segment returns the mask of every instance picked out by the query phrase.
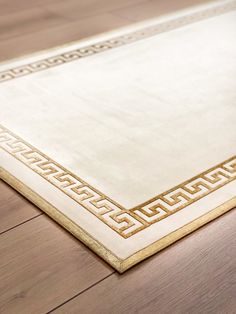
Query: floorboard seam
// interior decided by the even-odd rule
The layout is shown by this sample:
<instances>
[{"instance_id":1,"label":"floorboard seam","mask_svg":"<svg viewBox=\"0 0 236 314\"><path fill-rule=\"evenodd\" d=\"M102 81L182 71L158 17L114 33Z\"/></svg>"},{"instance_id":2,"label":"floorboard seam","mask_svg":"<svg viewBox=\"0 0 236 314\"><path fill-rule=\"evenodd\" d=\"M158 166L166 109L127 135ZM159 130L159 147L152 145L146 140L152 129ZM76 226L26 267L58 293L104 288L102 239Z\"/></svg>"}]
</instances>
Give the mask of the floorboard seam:
<instances>
[{"instance_id":1,"label":"floorboard seam","mask_svg":"<svg viewBox=\"0 0 236 314\"><path fill-rule=\"evenodd\" d=\"M35 216L20 223L8 229L1 232L0 231L0 235L1 235L10 231L30 221L42 215L44 215L44 213L40 213Z\"/></svg>"},{"instance_id":2,"label":"floorboard seam","mask_svg":"<svg viewBox=\"0 0 236 314\"><path fill-rule=\"evenodd\" d=\"M111 276L115 273L117 272L115 271L113 271L113 272L103 278L99 280L95 283L86 288L77 294L65 301L48 312L45 314L50 314L52 313L59 308L69 302L77 297L83 293L87 291L92 288L98 284L99 284Z\"/></svg>"}]
</instances>

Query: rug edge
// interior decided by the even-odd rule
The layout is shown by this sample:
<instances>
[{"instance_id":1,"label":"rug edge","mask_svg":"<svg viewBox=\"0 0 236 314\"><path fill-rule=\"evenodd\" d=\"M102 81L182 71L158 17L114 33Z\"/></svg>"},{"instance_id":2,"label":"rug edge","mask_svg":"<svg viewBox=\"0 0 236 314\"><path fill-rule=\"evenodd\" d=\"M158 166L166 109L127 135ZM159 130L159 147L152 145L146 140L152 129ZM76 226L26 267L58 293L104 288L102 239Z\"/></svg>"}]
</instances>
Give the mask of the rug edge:
<instances>
[{"instance_id":1,"label":"rug edge","mask_svg":"<svg viewBox=\"0 0 236 314\"><path fill-rule=\"evenodd\" d=\"M79 39L72 40L63 44L55 45L49 48L41 49L37 51L33 52L29 52L16 57L11 58L0 61L0 67L6 65L24 60L33 57L39 57L46 53L52 53L57 50L69 47L75 45L82 44L82 47L87 45L87 42L93 41L93 45L97 43L104 40L104 37L111 38L122 35L128 34L131 32L136 31L155 24L160 22L161 23L167 20L172 19L177 16L181 16L185 14L187 15L191 12L200 11L206 8L214 7L223 4L230 2L230 0L210 0L205 4L198 4L178 10L175 12L166 13L159 16L155 16L150 18L147 18L141 21L134 22L129 25L126 25L109 30L83 38Z\"/></svg>"},{"instance_id":2,"label":"rug edge","mask_svg":"<svg viewBox=\"0 0 236 314\"><path fill-rule=\"evenodd\" d=\"M38 194L32 190L25 184L18 179L7 171L4 168L0 167L0 179L1 179L19 193L36 206L46 214L53 220L73 235L93 252L97 254L101 258L104 260L115 269L120 272L121 265L123 261L110 251L97 240L95 239L87 232L82 228L76 224L57 209L51 204Z\"/></svg>"},{"instance_id":3,"label":"rug edge","mask_svg":"<svg viewBox=\"0 0 236 314\"><path fill-rule=\"evenodd\" d=\"M90 56L96 53L106 51L107 49L119 47L145 38L145 36L137 36L135 40L124 39L121 44L115 45L110 47L110 42L108 45L107 41L116 39L120 40L120 37L123 37L134 34L137 32L141 32L147 28L160 24L164 24L168 22L175 22L176 19L181 18L189 18L193 14L201 14L210 10L214 11L218 8L226 9L226 11L215 13L214 17L220 15L230 12L235 10L235 0L212 0L204 4L195 5L178 11L176 13L172 13L161 15L156 17L132 24L132 25L120 27L115 30L106 31L99 34L90 36L82 39L73 41L47 49L43 49L36 52L29 53L16 58L11 58L7 60L0 62L0 68L3 67L0 71L0 82L3 82L30 74L37 73L38 71L50 69L52 67L72 61L82 57ZM64 59L63 55L65 51L55 55L56 50L66 49L68 47L82 43L86 45L77 49L65 53L74 54L76 50L82 49L92 49L97 45L107 46L106 50L104 47L97 48L91 53L80 56L72 59L68 58ZM13 66L13 68L3 68L6 66L17 63L29 58L36 58L36 60L31 62ZM195 19L193 22L188 22L185 24L172 28L168 26L167 29L160 31L163 32L174 30L187 25L197 22ZM45 53L54 53L49 57L41 59ZM45 62L47 63L51 57L54 61L45 67ZM204 16L203 20L213 17L211 16ZM87 46L86 43L91 41L94 43ZM149 34L147 37L154 36Z\"/></svg>"},{"instance_id":4,"label":"rug edge","mask_svg":"<svg viewBox=\"0 0 236 314\"><path fill-rule=\"evenodd\" d=\"M4 168L0 168L0 178L44 212L51 218L68 231L79 240L121 274L137 264L162 250L181 239L198 229L236 207L236 196L215 208L210 211L166 236L156 241L125 259L123 260L119 258L105 247L101 243L95 239L93 237L63 214L39 195L22 182L8 172Z\"/></svg>"},{"instance_id":5,"label":"rug edge","mask_svg":"<svg viewBox=\"0 0 236 314\"><path fill-rule=\"evenodd\" d=\"M162 238L156 241L145 248L135 253L122 262L120 266L120 273L124 272L138 263L152 256L162 250L181 239L199 229L210 222L218 218L224 214L236 208L236 196L226 202L218 206L207 213L201 216L196 219L173 232Z\"/></svg>"}]
</instances>

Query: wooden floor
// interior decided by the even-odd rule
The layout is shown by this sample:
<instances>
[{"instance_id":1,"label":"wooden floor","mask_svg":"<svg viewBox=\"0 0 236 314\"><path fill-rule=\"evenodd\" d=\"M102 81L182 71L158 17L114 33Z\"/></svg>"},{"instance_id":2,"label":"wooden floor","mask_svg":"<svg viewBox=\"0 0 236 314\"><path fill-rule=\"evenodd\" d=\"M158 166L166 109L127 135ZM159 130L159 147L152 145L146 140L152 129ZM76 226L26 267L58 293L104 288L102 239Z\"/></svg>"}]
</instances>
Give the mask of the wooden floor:
<instances>
[{"instance_id":1,"label":"wooden floor","mask_svg":"<svg viewBox=\"0 0 236 314\"><path fill-rule=\"evenodd\" d=\"M0 313L14 314L59 313L110 313L213 313L226 314L235 313L236 303L236 230L235 226L236 210L231 211L122 275L117 273L82 244L3 182L0 182ZM183 8L207 0L182 0L178 1L146 0L33 0L0 0L0 60L2 61L79 39Z\"/></svg>"}]
</instances>

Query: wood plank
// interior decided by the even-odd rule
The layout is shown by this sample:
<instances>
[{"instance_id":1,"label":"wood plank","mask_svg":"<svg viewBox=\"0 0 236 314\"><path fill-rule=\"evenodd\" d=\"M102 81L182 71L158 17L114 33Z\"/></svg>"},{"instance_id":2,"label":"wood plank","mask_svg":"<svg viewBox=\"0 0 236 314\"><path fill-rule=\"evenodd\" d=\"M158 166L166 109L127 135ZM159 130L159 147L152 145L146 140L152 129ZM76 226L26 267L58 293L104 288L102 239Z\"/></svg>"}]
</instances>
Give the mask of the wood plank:
<instances>
[{"instance_id":1,"label":"wood plank","mask_svg":"<svg viewBox=\"0 0 236 314\"><path fill-rule=\"evenodd\" d=\"M45 7L49 11L68 18L71 20L74 19L79 19L85 17L92 16L109 13L111 11L117 9L122 9L127 6L131 6L139 4L137 3L142 3L147 0L121 0L117 1L105 0L85 0L81 1L75 0L71 0L69 1L59 1L51 3L46 4Z\"/></svg>"},{"instance_id":2,"label":"wood plank","mask_svg":"<svg viewBox=\"0 0 236 314\"><path fill-rule=\"evenodd\" d=\"M58 26L68 22L68 20L44 9L38 8L34 8L18 12L6 14L0 17L0 39L2 40L5 38L13 38L17 36L27 34L31 34L37 31L46 30L52 27Z\"/></svg>"},{"instance_id":3,"label":"wood plank","mask_svg":"<svg viewBox=\"0 0 236 314\"><path fill-rule=\"evenodd\" d=\"M0 61L9 60L7 59L15 58L27 54L61 45L74 41L112 30L116 28L122 27L130 23L129 21L123 18L117 17L110 14L102 14L95 17L90 17L71 22L65 24L59 25L38 31L9 38L1 41L0 56Z\"/></svg>"},{"instance_id":4,"label":"wood plank","mask_svg":"<svg viewBox=\"0 0 236 314\"><path fill-rule=\"evenodd\" d=\"M110 10L124 7L138 1L133 0L114 2L109 0L105 0L98 2L97 0L85 1L70 0L65 2L63 1L46 1L44 4L39 1L35 3L34 7L24 7L24 4L28 1L24 1L22 6L17 5L19 7L17 11L14 10L17 6L11 6L12 10L9 12L5 10L5 3L0 14L0 38L11 38L15 36L34 32L43 29L47 29L60 24L60 27L74 20L78 21L85 17L109 13Z\"/></svg>"},{"instance_id":5,"label":"wood plank","mask_svg":"<svg viewBox=\"0 0 236 314\"><path fill-rule=\"evenodd\" d=\"M36 8L43 7L48 4L58 3L61 0L23 0L19 1L11 0L0 0L0 17L3 16L4 16L9 13L20 12L33 8ZM72 0L67 0L67 2L68 2Z\"/></svg>"},{"instance_id":6,"label":"wood plank","mask_svg":"<svg viewBox=\"0 0 236 314\"><path fill-rule=\"evenodd\" d=\"M42 212L13 189L2 181L0 179L0 233L6 232L6 230L13 228L13 227L22 223L37 216L42 214Z\"/></svg>"},{"instance_id":7,"label":"wood plank","mask_svg":"<svg viewBox=\"0 0 236 314\"><path fill-rule=\"evenodd\" d=\"M232 211L228 213L163 251L159 254L142 263L123 275L114 274L105 280L57 309L52 313L84 313L88 314L93 313L143 313L197 313L228 313L235 313L236 303L236 231L235 227L236 211Z\"/></svg>"},{"instance_id":8,"label":"wood plank","mask_svg":"<svg viewBox=\"0 0 236 314\"><path fill-rule=\"evenodd\" d=\"M0 250L1 254L0 265L0 313L14 314L27 313L45 313L75 295L112 273L112 269L76 239L46 216L43 215L1 235L0 240Z\"/></svg>"},{"instance_id":9,"label":"wood plank","mask_svg":"<svg viewBox=\"0 0 236 314\"><path fill-rule=\"evenodd\" d=\"M49 49L55 46L61 45L127 25L132 21L137 22L160 15L169 13L186 7L206 2L203 0L183 0L174 2L170 0L165 1L155 0L126 0L116 1L104 0L100 1L94 0L82 0L84 1L70 0L66 1L60 0L26 0L18 2L12 1L0 0L0 34L1 38L0 49L0 61L4 61L41 50Z\"/></svg>"},{"instance_id":10,"label":"wood plank","mask_svg":"<svg viewBox=\"0 0 236 314\"><path fill-rule=\"evenodd\" d=\"M19 1L11 0L0 0L0 16L8 13L19 12L27 9L36 8L47 8L45 7L51 8L56 11L58 10L63 12L63 8L66 14L69 13L69 17L71 17L71 13L76 14L81 17L81 13L85 12L87 17L89 13L90 15L94 13L108 12L112 9L119 8L132 4L136 4L146 0L122 0L118 1L112 0L68 0L66 2L63 0L23 0ZM66 3L68 6L67 8Z\"/></svg>"},{"instance_id":11,"label":"wood plank","mask_svg":"<svg viewBox=\"0 0 236 314\"><path fill-rule=\"evenodd\" d=\"M206 2L211 2L214 0L182 0L174 1L170 0L162 1L150 0L145 2L136 4L137 5L132 5L116 10L110 11L115 15L125 18L129 19L130 21L137 22L143 20L157 17L162 15L169 14L176 11L192 7L193 6L202 4L206 4Z\"/></svg>"}]
</instances>

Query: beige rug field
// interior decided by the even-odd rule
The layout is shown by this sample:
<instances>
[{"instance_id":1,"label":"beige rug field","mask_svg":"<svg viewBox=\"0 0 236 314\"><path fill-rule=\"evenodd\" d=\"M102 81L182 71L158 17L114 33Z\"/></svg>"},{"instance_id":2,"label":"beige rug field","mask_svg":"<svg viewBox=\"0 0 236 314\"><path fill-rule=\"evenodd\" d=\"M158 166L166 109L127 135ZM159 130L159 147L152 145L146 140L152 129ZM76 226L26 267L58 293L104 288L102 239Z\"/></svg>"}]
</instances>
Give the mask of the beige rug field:
<instances>
[{"instance_id":1,"label":"beige rug field","mask_svg":"<svg viewBox=\"0 0 236 314\"><path fill-rule=\"evenodd\" d=\"M120 272L125 270L236 206L236 5L236 1L219 1L206 5L200 6L131 27L6 63L0 65L0 174L2 178L39 207L88 246Z\"/></svg>"}]
</instances>

